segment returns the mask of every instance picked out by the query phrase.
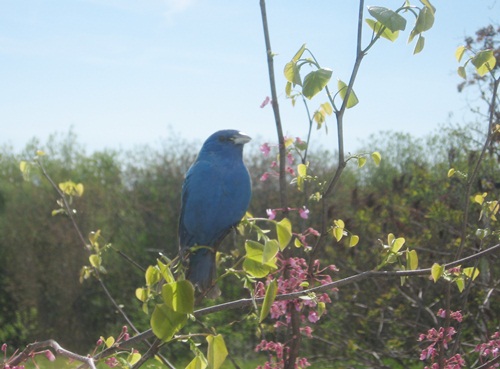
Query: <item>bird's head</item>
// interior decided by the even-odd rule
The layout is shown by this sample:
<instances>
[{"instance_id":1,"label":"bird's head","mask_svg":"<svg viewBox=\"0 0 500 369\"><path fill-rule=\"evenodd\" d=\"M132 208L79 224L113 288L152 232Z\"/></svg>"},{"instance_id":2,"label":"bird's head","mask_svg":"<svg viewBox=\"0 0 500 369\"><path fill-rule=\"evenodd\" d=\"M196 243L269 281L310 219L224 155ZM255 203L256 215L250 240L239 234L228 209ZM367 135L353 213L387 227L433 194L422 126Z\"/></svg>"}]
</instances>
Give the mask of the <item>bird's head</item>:
<instances>
[{"instance_id":1,"label":"bird's head","mask_svg":"<svg viewBox=\"0 0 500 369\"><path fill-rule=\"evenodd\" d=\"M237 130L222 130L216 132L209 137L205 142L202 148L201 152L209 152L224 153L237 152L241 153L244 145L245 144L252 140L249 136Z\"/></svg>"}]
</instances>

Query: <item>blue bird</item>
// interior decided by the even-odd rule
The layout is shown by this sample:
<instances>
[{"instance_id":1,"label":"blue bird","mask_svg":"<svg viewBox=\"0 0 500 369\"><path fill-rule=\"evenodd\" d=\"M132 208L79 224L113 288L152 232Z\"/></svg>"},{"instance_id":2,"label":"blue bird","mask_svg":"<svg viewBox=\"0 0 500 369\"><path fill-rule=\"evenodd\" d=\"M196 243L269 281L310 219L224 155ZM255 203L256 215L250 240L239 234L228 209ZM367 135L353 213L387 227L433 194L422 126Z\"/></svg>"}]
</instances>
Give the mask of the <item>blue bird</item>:
<instances>
[{"instance_id":1,"label":"blue bird","mask_svg":"<svg viewBox=\"0 0 500 369\"><path fill-rule=\"evenodd\" d=\"M182 189L181 209L178 232L181 256L185 258L189 254L189 264L187 269L186 276L198 290L210 298L217 297L221 292L213 283L216 276L216 268L215 257L217 248L228 233L240 222L248 207L251 196L251 182L248 170L242 161L243 146L250 141L250 137L236 130L221 130L211 135L204 143L195 161L186 174Z\"/></svg>"}]
</instances>

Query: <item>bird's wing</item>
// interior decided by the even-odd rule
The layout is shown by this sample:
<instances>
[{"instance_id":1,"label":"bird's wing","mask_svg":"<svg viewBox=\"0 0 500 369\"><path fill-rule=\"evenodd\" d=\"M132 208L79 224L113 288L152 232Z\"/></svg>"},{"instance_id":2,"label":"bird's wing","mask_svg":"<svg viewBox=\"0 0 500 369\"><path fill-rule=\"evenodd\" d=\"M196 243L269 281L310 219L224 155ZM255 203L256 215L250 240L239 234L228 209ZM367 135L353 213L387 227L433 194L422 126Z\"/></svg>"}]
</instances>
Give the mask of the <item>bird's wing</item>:
<instances>
[{"instance_id":1,"label":"bird's wing","mask_svg":"<svg viewBox=\"0 0 500 369\"><path fill-rule=\"evenodd\" d=\"M194 245L211 246L216 246L233 226L241 220L247 208L250 197L249 179L248 172L242 163L228 170L225 166L214 163L208 160L199 160L188 170L182 191L182 206L179 225L179 239L181 248L188 248Z\"/></svg>"}]
</instances>

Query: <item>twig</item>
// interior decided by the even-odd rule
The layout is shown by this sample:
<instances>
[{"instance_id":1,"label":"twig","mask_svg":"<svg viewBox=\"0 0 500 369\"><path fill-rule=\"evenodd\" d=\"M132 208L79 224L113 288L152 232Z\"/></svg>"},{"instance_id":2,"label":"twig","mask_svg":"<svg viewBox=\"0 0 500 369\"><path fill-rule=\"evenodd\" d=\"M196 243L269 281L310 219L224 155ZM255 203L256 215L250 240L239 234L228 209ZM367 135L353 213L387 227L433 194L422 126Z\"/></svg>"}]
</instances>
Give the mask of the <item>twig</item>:
<instances>
[{"instance_id":1,"label":"twig","mask_svg":"<svg viewBox=\"0 0 500 369\"><path fill-rule=\"evenodd\" d=\"M79 361L83 363L87 366L92 369L96 369L93 358L76 354L61 347L56 341L51 339L49 340L38 342L27 345L25 349L6 363L11 367L13 367L24 362L29 358L32 357L34 352L44 348L49 347L53 348L56 354L66 357L73 360Z\"/></svg>"},{"instance_id":2,"label":"twig","mask_svg":"<svg viewBox=\"0 0 500 369\"><path fill-rule=\"evenodd\" d=\"M348 285L371 278L399 278L404 276L408 277L427 276L431 274L431 268L423 268L425 269L397 271L368 271L364 272L319 286L304 290L276 296L275 301L292 300L313 293L325 292L339 287ZM193 314L196 318L222 311L233 309L243 308L257 304L262 304L265 298L246 298L241 300L232 301L196 310ZM120 343L120 347L112 347L95 356L94 359L105 357L123 348L129 348L147 339L154 337L154 333L150 329L133 337L126 341ZM442 265L446 269L465 264L500 250L500 243L487 249L470 256Z\"/></svg>"}]
</instances>

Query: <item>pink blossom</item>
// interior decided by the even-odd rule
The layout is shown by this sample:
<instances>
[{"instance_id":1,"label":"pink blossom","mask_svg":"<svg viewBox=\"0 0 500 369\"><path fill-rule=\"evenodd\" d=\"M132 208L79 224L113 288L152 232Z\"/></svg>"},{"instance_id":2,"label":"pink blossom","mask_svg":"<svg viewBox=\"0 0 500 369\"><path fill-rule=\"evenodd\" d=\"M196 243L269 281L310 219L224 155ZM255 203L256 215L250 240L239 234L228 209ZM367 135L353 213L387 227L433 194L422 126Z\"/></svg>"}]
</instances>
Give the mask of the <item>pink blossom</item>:
<instances>
[{"instance_id":1,"label":"pink blossom","mask_svg":"<svg viewBox=\"0 0 500 369\"><path fill-rule=\"evenodd\" d=\"M261 102L260 108L263 108L270 103L271 100L269 96L266 96L266 97L262 103Z\"/></svg>"},{"instance_id":2,"label":"pink blossom","mask_svg":"<svg viewBox=\"0 0 500 369\"><path fill-rule=\"evenodd\" d=\"M269 156L271 148L270 147L268 143L265 143L260 146L260 150L263 154L265 157Z\"/></svg>"},{"instance_id":3,"label":"pink blossom","mask_svg":"<svg viewBox=\"0 0 500 369\"><path fill-rule=\"evenodd\" d=\"M51 360L51 362L56 360L55 355L49 350L45 350L45 352L44 352L46 357L50 362Z\"/></svg>"},{"instance_id":4,"label":"pink blossom","mask_svg":"<svg viewBox=\"0 0 500 369\"><path fill-rule=\"evenodd\" d=\"M303 207L299 209L299 214L301 218L306 219L308 218L308 215L310 211L304 206Z\"/></svg>"},{"instance_id":5,"label":"pink blossom","mask_svg":"<svg viewBox=\"0 0 500 369\"><path fill-rule=\"evenodd\" d=\"M266 214L267 212L268 217L270 220L274 220L276 216L276 210L274 209L266 209Z\"/></svg>"},{"instance_id":6,"label":"pink blossom","mask_svg":"<svg viewBox=\"0 0 500 369\"><path fill-rule=\"evenodd\" d=\"M268 179L269 175L269 174L270 173L266 172L261 176L260 181L266 181Z\"/></svg>"},{"instance_id":7,"label":"pink blossom","mask_svg":"<svg viewBox=\"0 0 500 369\"><path fill-rule=\"evenodd\" d=\"M294 161L293 155L289 152L287 155L287 161L289 165L292 165Z\"/></svg>"},{"instance_id":8,"label":"pink blossom","mask_svg":"<svg viewBox=\"0 0 500 369\"><path fill-rule=\"evenodd\" d=\"M1 350L2 352L6 352L7 350L7 345L5 342L3 345L2 343Z\"/></svg>"},{"instance_id":9,"label":"pink blossom","mask_svg":"<svg viewBox=\"0 0 500 369\"><path fill-rule=\"evenodd\" d=\"M313 323L316 323L320 318L317 313L316 311L310 311L308 315L308 320Z\"/></svg>"},{"instance_id":10,"label":"pink blossom","mask_svg":"<svg viewBox=\"0 0 500 369\"><path fill-rule=\"evenodd\" d=\"M119 365L119 361L115 358L117 357L110 357L105 360L106 365L107 365L112 368L117 367Z\"/></svg>"}]
</instances>

